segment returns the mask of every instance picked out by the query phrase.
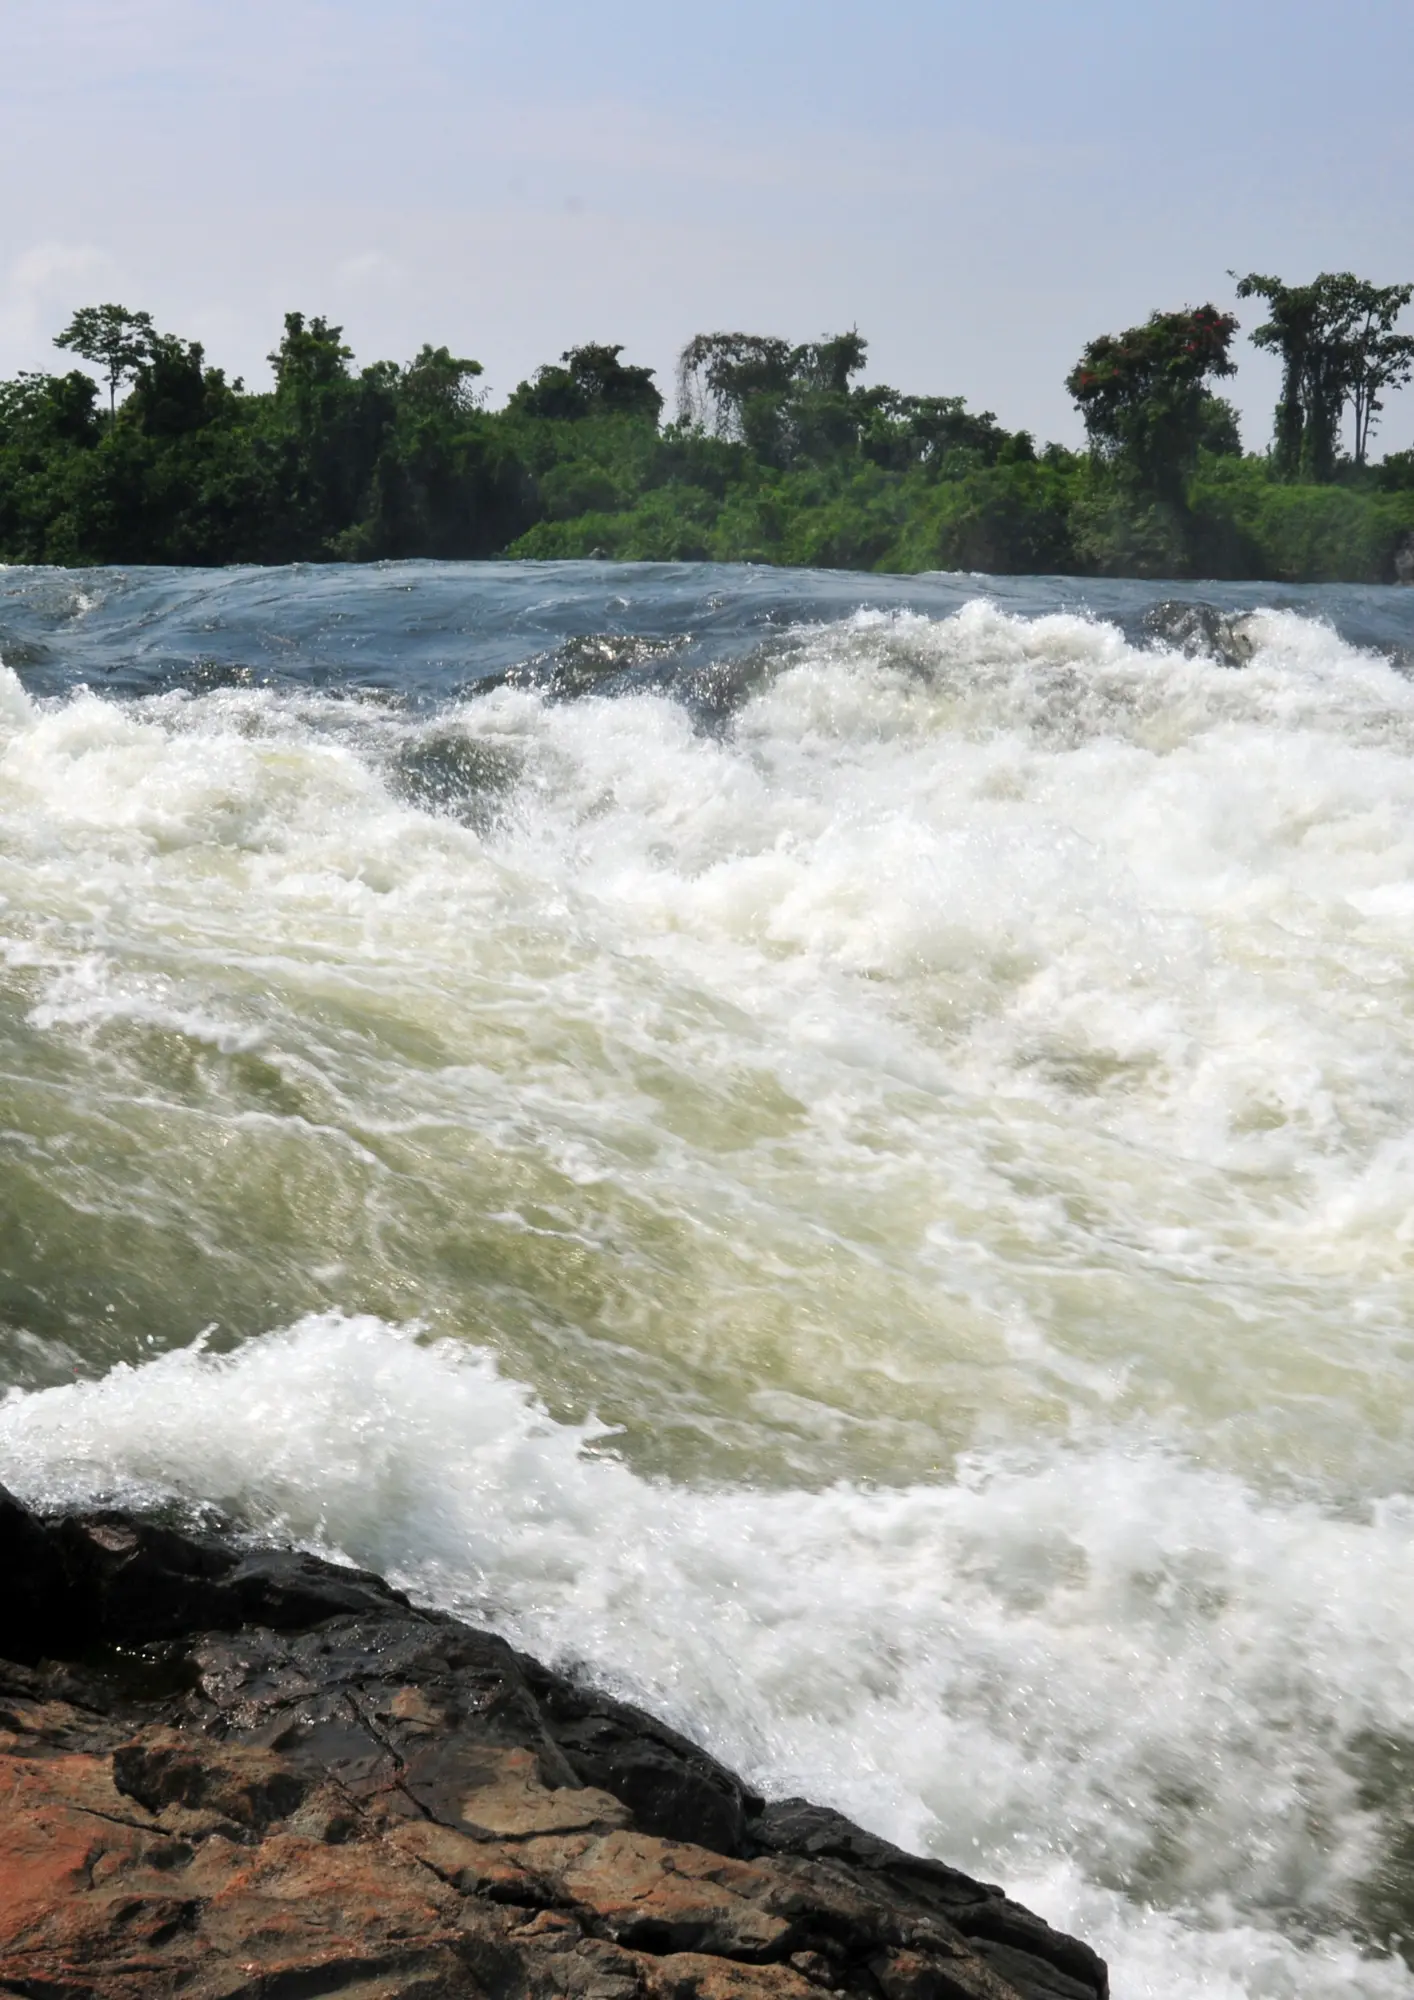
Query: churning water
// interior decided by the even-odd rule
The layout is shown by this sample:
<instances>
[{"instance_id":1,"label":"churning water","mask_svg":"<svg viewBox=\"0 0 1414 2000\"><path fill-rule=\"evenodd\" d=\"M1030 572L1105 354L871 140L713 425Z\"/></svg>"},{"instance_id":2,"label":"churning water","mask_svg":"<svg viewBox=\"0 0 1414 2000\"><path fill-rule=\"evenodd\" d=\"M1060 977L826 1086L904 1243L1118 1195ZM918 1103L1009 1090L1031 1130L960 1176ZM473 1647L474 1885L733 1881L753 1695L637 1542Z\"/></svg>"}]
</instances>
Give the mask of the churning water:
<instances>
[{"instance_id":1,"label":"churning water","mask_svg":"<svg viewBox=\"0 0 1414 2000\"><path fill-rule=\"evenodd\" d=\"M400 566L369 570L0 574L0 1478L33 1500L163 1496L349 1555L638 1696L775 1791L802 1790L1007 1886L1109 1953L1119 1998L1410 1996L1414 1991L1414 1458L1414 682L1414 592L1225 590L1258 642L1242 672L1141 642L1152 586L799 576L739 569Z\"/></svg>"}]
</instances>

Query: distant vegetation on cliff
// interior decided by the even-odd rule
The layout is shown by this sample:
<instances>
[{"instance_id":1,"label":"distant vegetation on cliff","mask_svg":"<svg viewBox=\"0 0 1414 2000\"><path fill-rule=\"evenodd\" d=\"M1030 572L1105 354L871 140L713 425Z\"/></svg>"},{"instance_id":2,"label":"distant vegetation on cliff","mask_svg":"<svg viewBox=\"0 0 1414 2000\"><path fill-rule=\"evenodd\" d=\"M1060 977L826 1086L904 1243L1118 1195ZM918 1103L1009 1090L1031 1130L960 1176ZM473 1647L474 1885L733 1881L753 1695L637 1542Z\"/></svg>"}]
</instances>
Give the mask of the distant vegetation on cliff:
<instances>
[{"instance_id":1,"label":"distant vegetation on cliff","mask_svg":"<svg viewBox=\"0 0 1414 2000\"><path fill-rule=\"evenodd\" d=\"M1156 313L1143 325L1091 340L1066 381L1086 424L1088 451L1045 445L950 396L916 396L862 383L867 343L856 331L804 345L740 332L697 336L682 352L673 421L649 369L624 364L620 346L579 346L521 383L500 411L484 407L477 362L428 345L411 361L355 368L339 327L292 312L274 355L274 388L255 394L207 363L202 346L158 331L150 317L112 304L81 309L55 342L100 373L26 374L0 384L0 560L40 563L220 563L494 556L746 561L900 571L931 569L1306 580L1390 580L1414 563L1414 450L1370 462L1369 444L1387 391L1414 377L1414 337L1396 329L1414 286L1377 287L1342 273L1298 287L1252 273L1237 288L1269 314L1250 337L1282 360L1282 386L1270 451L1243 453L1235 413L1212 385L1233 373L1237 320L1212 306Z\"/></svg>"}]
</instances>

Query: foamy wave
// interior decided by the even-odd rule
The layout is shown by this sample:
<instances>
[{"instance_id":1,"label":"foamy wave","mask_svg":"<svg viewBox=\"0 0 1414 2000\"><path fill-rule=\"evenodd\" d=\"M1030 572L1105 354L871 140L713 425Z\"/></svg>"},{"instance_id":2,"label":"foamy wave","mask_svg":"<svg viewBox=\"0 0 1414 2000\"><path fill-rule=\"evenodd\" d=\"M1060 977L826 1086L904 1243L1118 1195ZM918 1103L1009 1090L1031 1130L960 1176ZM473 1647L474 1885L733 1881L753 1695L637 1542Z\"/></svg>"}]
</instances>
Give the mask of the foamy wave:
<instances>
[{"instance_id":1,"label":"foamy wave","mask_svg":"<svg viewBox=\"0 0 1414 2000\"><path fill-rule=\"evenodd\" d=\"M424 714L247 686L121 704L87 694L32 703L0 673L0 1165L6 1202L9 1377L31 1385L127 1363L0 1408L0 1473L42 1498L181 1493L379 1566L551 1653L580 1654L776 1787L812 1789L897 1837L986 1868L1111 1949L1121 1996L1407 1994L1403 1967L1360 1957L1353 1937L1399 1930L1414 1893L1400 1869L1414 1624L1408 1482L1414 1294L1413 685L1314 620L1262 613L1244 672L1130 645L1113 625L1063 614L1023 621L980 602L949 618L874 614L775 634L751 698L718 730L661 695L558 703L510 686ZM228 1341L285 1322L229 1354L157 1351L210 1320ZM616 1443L550 1415L598 1408L623 1427Z\"/></svg>"},{"instance_id":2,"label":"foamy wave","mask_svg":"<svg viewBox=\"0 0 1414 2000\"><path fill-rule=\"evenodd\" d=\"M0 660L0 726L12 728L22 727L33 720L33 704L13 670Z\"/></svg>"},{"instance_id":3,"label":"foamy wave","mask_svg":"<svg viewBox=\"0 0 1414 2000\"><path fill-rule=\"evenodd\" d=\"M19 1492L50 1505L106 1493L137 1501L175 1493L392 1572L425 1597L495 1622L523 1643L590 1669L655 1706L778 1792L808 1788L889 1834L1003 1878L1114 1954L1119 1994L1391 1994L1414 1991L1401 1968L1365 1962L1339 1939L1301 1950L1274 1928L1291 1907L1353 1921L1390 1829L1361 1801L1360 1746L1414 1732L1414 1507L1389 1504L1365 1520L1261 1503L1239 1483L1151 1452L1061 1452L1027 1466L976 1458L956 1483L895 1491L703 1492L639 1479L596 1447L597 1427L556 1424L485 1355L362 1319L320 1316L221 1356L193 1349L0 1406L0 1468Z\"/></svg>"}]
</instances>

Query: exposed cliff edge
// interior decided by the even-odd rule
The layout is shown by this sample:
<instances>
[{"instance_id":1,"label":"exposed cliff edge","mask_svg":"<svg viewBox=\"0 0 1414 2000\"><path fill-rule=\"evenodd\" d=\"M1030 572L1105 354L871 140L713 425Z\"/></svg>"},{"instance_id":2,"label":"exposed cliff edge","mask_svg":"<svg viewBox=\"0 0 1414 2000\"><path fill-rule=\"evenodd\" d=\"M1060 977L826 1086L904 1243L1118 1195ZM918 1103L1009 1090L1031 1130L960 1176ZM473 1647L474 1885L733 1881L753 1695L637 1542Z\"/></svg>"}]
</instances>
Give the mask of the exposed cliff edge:
<instances>
[{"instance_id":1,"label":"exposed cliff edge","mask_svg":"<svg viewBox=\"0 0 1414 2000\"><path fill-rule=\"evenodd\" d=\"M41 1520L0 1489L0 1992L42 2000L310 2000L332 1994L351 2000L560 2000L810 2000L822 1991L881 2000L1106 2000L1104 1963L987 1884L890 1846L830 1811L796 1800L766 1804L717 1762L666 1727L519 1654L499 1638L415 1607L376 1577L284 1551L251 1552L232 1541L113 1512Z\"/></svg>"}]
</instances>

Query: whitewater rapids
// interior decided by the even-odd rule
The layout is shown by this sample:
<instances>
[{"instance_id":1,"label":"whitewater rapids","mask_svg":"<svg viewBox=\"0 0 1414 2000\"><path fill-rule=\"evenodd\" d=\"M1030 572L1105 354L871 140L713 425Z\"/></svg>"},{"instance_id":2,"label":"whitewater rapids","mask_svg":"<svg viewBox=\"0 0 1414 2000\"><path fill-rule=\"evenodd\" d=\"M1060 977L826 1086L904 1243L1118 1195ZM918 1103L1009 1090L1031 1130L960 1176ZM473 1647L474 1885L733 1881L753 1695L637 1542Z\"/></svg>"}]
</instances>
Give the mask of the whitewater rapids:
<instances>
[{"instance_id":1,"label":"whitewater rapids","mask_svg":"<svg viewBox=\"0 0 1414 2000\"><path fill-rule=\"evenodd\" d=\"M771 1791L803 1791L991 1879L1110 1956L1117 2000L1414 1995L1401 1947L1414 1911L1414 685L1359 619L1403 617L1397 592L1253 610L1256 656L1242 672L1141 642L1134 616L1156 591L1105 585L1091 607L986 587L776 580L712 570L586 572L384 570L112 577L0 571L0 1075L0 1478L29 1500L172 1499L347 1555L646 1701Z\"/></svg>"}]
</instances>

